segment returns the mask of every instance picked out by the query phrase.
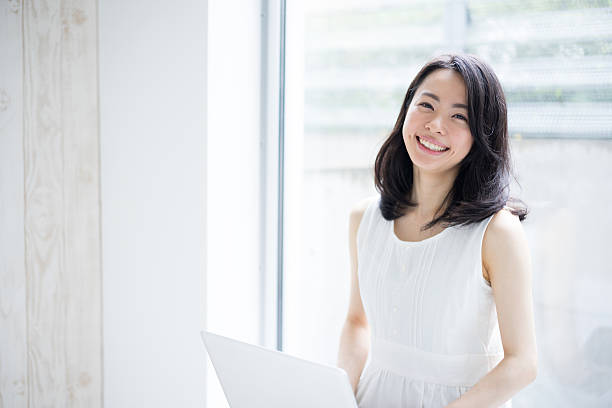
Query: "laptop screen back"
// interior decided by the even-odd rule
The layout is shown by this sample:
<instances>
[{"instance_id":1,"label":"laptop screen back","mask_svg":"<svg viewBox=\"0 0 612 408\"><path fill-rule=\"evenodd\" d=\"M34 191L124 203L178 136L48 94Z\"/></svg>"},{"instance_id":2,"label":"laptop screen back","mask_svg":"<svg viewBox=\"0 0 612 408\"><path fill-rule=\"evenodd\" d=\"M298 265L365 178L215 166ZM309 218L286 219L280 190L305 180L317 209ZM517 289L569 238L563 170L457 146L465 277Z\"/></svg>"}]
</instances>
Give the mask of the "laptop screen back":
<instances>
[{"instance_id":1,"label":"laptop screen back","mask_svg":"<svg viewBox=\"0 0 612 408\"><path fill-rule=\"evenodd\" d=\"M228 401L231 408L310 408L314 407L325 408L358 408L346 372L340 368L316 363L294 357L287 354L242 342L208 332L202 331L202 338Z\"/></svg>"}]
</instances>

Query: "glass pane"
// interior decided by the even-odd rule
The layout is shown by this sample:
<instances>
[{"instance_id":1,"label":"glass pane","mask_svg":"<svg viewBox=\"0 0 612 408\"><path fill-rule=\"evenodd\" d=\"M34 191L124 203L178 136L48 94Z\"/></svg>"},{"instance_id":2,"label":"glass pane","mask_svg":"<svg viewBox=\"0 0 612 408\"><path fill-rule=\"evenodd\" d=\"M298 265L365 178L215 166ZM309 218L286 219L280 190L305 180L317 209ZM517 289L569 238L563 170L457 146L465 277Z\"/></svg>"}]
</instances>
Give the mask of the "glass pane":
<instances>
[{"instance_id":1,"label":"glass pane","mask_svg":"<svg viewBox=\"0 0 612 408\"><path fill-rule=\"evenodd\" d=\"M612 267L604 257L610 242L607 236L612 224L610 210L612 167L612 4L608 1L369 1L347 2L313 1L301 6L290 0L287 11L302 24L288 24L288 53L294 53L294 64L288 64L287 86L303 97L303 106L298 102L288 104L287 145L292 159L287 161L286 182L290 191L286 207L285 351L335 366L340 333L348 307L349 286L348 223L350 208L361 199L375 194L372 165L379 148L395 123L408 85L422 64L438 53L460 50L478 55L491 64L504 88L508 102L510 135L517 182L512 185L513 195L522 198L531 210L524 225L532 253L535 316L539 353L539 378L513 398L514 407L597 407L612 406L612 305L608 297L612 290Z\"/></svg>"},{"instance_id":2,"label":"glass pane","mask_svg":"<svg viewBox=\"0 0 612 408\"><path fill-rule=\"evenodd\" d=\"M473 0L467 2L468 26L465 51L481 56L490 62L503 84L508 102L510 131L515 137L590 138L612 138L612 13L609 1L507 1Z\"/></svg>"}]
</instances>

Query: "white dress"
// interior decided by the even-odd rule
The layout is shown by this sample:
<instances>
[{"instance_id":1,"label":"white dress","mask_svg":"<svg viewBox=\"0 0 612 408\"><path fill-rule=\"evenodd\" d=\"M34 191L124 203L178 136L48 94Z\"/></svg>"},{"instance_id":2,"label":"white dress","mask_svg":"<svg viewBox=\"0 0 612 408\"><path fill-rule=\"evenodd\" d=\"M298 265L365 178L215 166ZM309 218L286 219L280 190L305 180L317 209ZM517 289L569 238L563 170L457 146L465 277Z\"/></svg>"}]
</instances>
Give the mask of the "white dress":
<instances>
[{"instance_id":1,"label":"white dress","mask_svg":"<svg viewBox=\"0 0 612 408\"><path fill-rule=\"evenodd\" d=\"M482 275L481 245L485 230L492 216L478 223L460 227L449 227L433 237L417 242L401 241L394 232L394 222L383 219L379 206L380 196L376 195L372 199L364 214L357 233L358 271L361 297L371 329L371 349L357 388L356 398L359 408L443 408L466 392L502 360L503 351L492 289ZM501 406L511 408L511 400Z\"/></svg>"}]
</instances>

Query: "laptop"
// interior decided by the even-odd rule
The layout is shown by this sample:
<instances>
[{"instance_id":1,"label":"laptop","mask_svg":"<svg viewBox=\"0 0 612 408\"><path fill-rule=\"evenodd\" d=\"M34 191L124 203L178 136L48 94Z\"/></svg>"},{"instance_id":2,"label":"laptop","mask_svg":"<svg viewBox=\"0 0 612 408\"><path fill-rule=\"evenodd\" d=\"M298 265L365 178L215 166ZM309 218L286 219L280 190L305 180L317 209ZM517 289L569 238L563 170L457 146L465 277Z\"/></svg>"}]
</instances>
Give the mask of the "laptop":
<instances>
[{"instance_id":1,"label":"laptop","mask_svg":"<svg viewBox=\"0 0 612 408\"><path fill-rule=\"evenodd\" d=\"M231 408L358 408L346 371L337 367L316 363L285 354L285 353L246 343L205 331L201 331L201 335L227 400Z\"/></svg>"}]
</instances>

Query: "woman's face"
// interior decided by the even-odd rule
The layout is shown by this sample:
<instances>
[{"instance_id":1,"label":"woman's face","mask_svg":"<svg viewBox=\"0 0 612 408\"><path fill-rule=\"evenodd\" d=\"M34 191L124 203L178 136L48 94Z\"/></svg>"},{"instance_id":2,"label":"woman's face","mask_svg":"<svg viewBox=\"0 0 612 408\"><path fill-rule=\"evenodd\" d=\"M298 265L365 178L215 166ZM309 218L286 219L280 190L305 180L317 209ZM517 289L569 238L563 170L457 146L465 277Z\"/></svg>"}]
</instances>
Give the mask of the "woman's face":
<instances>
[{"instance_id":1,"label":"woman's face","mask_svg":"<svg viewBox=\"0 0 612 408\"><path fill-rule=\"evenodd\" d=\"M461 75L454 70L446 69L437 69L428 75L417 89L408 109L402 130L404 142L408 153L414 165L424 171L437 173L455 169L468 154L473 143L473 138L470 131L467 107L467 95L464 81Z\"/></svg>"}]
</instances>

